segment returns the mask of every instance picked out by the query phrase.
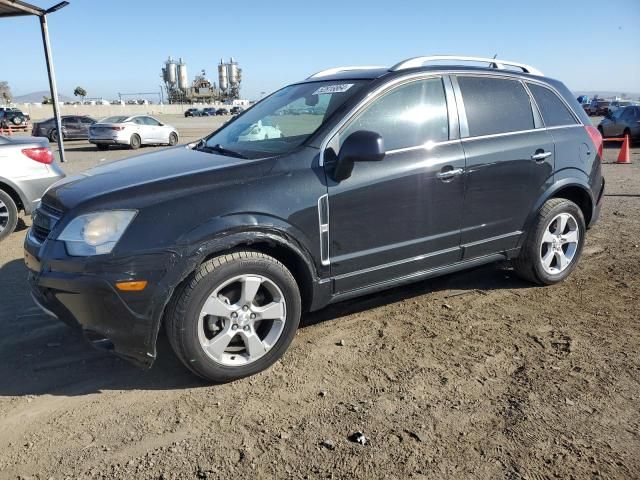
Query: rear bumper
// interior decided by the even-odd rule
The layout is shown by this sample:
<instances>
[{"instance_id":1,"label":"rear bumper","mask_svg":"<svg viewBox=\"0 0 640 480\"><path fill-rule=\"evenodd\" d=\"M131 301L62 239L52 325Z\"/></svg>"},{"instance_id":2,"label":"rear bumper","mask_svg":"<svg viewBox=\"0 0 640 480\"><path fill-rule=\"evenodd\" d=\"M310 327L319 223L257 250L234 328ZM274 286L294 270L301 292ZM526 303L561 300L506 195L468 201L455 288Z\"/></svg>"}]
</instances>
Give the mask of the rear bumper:
<instances>
[{"instance_id":1,"label":"rear bumper","mask_svg":"<svg viewBox=\"0 0 640 480\"><path fill-rule=\"evenodd\" d=\"M89 143L96 144L109 144L114 145L118 144L123 145L129 145L129 139L109 138L88 138Z\"/></svg>"},{"instance_id":2,"label":"rear bumper","mask_svg":"<svg viewBox=\"0 0 640 480\"><path fill-rule=\"evenodd\" d=\"M85 337L93 346L110 351L141 367L150 367L156 356L156 337L164 307L173 291L164 284L168 277L168 266L175 264L174 254L166 252L141 254L123 257L104 255L93 258L68 257L63 243L51 239L41 245L28 234L24 246L25 263L28 269L28 280L33 298L42 310L69 325L82 330ZM115 286L116 282L134 279L148 279L148 287L139 292L121 292Z\"/></svg>"},{"instance_id":3,"label":"rear bumper","mask_svg":"<svg viewBox=\"0 0 640 480\"><path fill-rule=\"evenodd\" d=\"M50 173L50 176L17 180L15 183L20 193L19 193L23 203L25 213L30 215L37 205L37 204L47 189L53 184L65 177L65 175L55 163L47 166Z\"/></svg>"}]
</instances>

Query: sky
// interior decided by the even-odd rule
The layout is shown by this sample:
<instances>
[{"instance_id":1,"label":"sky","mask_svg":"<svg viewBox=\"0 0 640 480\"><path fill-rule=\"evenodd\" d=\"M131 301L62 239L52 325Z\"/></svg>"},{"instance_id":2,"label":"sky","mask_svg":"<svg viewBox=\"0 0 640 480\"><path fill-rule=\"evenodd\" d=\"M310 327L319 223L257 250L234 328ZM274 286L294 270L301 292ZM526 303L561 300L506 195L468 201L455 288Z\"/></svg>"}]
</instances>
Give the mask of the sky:
<instances>
[{"instance_id":1,"label":"sky","mask_svg":"<svg viewBox=\"0 0 640 480\"><path fill-rule=\"evenodd\" d=\"M59 93L71 96L75 86L82 86L90 97L117 98L118 92L127 93L160 91L160 71L167 56L182 57L187 64L190 82L202 68L217 83L217 64L221 58L235 57L243 71L241 97L253 99L325 68L343 65L392 65L405 58L421 55L454 54L503 58L532 65L551 77L558 78L574 91L640 92L640 0L538 0L534 1L464 0L435 2L426 0L366 1L247 0L227 2L180 0L69 0L71 5L49 16L49 27ZM49 89L38 21L35 17L0 19L0 37L3 45L0 54L0 80L8 81L15 96ZM58 0L27 0L46 9Z\"/></svg>"}]
</instances>

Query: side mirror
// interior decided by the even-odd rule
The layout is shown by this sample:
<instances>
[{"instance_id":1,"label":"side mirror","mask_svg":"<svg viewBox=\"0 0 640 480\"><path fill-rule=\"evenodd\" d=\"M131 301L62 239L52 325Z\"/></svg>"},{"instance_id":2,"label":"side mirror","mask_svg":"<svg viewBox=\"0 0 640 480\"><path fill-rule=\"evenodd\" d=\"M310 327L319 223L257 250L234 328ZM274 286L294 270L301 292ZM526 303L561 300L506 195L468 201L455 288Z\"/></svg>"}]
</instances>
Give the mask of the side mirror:
<instances>
[{"instance_id":1,"label":"side mirror","mask_svg":"<svg viewBox=\"0 0 640 480\"><path fill-rule=\"evenodd\" d=\"M337 182L350 178L355 162L372 161L381 161L385 155L384 141L380 134L371 131L359 130L349 135L343 143L338 154L333 175L333 179Z\"/></svg>"}]
</instances>

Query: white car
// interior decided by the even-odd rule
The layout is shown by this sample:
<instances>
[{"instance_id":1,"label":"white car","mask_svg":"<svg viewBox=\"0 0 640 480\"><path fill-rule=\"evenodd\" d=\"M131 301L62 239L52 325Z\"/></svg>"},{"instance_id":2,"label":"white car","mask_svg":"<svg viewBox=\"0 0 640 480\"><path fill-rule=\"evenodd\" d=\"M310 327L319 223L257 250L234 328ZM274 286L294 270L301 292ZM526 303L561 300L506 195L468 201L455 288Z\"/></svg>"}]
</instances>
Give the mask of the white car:
<instances>
[{"instance_id":1,"label":"white car","mask_svg":"<svg viewBox=\"0 0 640 480\"><path fill-rule=\"evenodd\" d=\"M132 149L136 149L143 145L177 145L179 138L178 133L175 127L164 124L152 117L144 115L137 116L115 116L106 118L92 125L89 131L88 141L96 145L99 150L106 150L111 145L129 145Z\"/></svg>"},{"instance_id":2,"label":"white car","mask_svg":"<svg viewBox=\"0 0 640 480\"><path fill-rule=\"evenodd\" d=\"M282 137L282 133L278 127L269 126L263 125L261 121L259 121L251 125L248 130L246 134L238 136L238 141L253 141L269 139Z\"/></svg>"}]
</instances>

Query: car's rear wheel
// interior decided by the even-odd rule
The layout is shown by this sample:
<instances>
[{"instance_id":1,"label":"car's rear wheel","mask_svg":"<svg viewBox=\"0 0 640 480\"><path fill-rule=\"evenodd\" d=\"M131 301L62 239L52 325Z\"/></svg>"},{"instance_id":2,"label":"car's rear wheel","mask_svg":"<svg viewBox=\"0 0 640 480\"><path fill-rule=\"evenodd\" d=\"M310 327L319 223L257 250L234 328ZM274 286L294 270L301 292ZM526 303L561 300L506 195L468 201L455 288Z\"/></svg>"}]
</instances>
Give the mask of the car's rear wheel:
<instances>
[{"instance_id":1,"label":"car's rear wheel","mask_svg":"<svg viewBox=\"0 0 640 480\"><path fill-rule=\"evenodd\" d=\"M52 129L49 135L49 138L50 142L55 143L59 142L58 141L58 134L57 129Z\"/></svg>"},{"instance_id":2,"label":"car's rear wheel","mask_svg":"<svg viewBox=\"0 0 640 480\"><path fill-rule=\"evenodd\" d=\"M176 133L174 132L170 134L169 139L169 145L172 146L176 145L178 142L178 137Z\"/></svg>"},{"instance_id":3,"label":"car's rear wheel","mask_svg":"<svg viewBox=\"0 0 640 480\"><path fill-rule=\"evenodd\" d=\"M586 226L582 210L574 203L564 198L554 198L547 201L540 210L524 243L518 258L514 259L514 266L516 271L522 278L543 285L548 285L560 282L570 275L580 259L585 239Z\"/></svg>"},{"instance_id":4,"label":"car's rear wheel","mask_svg":"<svg viewBox=\"0 0 640 480\"><path fill-rule=\"evenodd\" d=\"M196 374L214 382L227 382L257 373L269 367L283 355L293 339L299 324L301 309L300 293L294 277L284 265L270 256L254 251L241 251L230 254L218 256L204 263L184 283L176 292L168 307L165 318L167 335L176 354L186 366Z\"/></svg>"},{"instance_id":5,"label":"car's rear wheel","mask_svg":"<svg viewBox=\"0 0 640 480\"><path fill-rule=\"evenodd\" d=\"M18 212L17 207L12 197L2 190L0 190L0 240L2 240L14 231L18 220Z\"/></svg>"},{"instance_id":6,"label":"car's rear wheel","mask_svg":"<svg viewBox=\"0 0 640 480\"><path fill-rule=\"evenodd\" d=\"M141 144L141 140L138 134L133 134L130 139L130 148L135 150L136 149L140 148Z\"/></svg>"},{"instance_id":7,"label":"car's rear wheel","mask_svg":"<svg viewBox=\"0 0 640 480\"><path fill-rule=\"evenodd\" d=\"M96 144L98 150L103 151L105 151L109 149L109 145L107 144Z\"/></svg>"}]
</instances>

